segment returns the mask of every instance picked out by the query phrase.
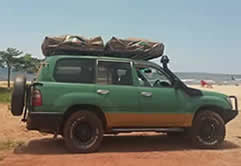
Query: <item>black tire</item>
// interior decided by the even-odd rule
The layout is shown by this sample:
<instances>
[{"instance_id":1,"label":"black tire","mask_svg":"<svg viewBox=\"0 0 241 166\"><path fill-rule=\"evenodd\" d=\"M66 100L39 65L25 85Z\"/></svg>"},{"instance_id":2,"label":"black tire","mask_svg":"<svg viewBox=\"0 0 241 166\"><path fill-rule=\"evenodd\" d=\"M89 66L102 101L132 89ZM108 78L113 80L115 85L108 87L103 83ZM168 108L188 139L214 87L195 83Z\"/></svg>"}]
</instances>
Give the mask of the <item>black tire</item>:
<instances>
[{"instance_id":1,"label":"black tire","mask_svg":"<svg viewBox=\"0 0 241 166\"><path fill-rule=\"evenodd\" d=\"M102 121L98 118L96 114L89 111L79 111L74 113L67 119L67 120L64 126L64 133L63 133L66 146L69 151L75 153L86 153L93 152L97 151L102 141L103 137L103 126Z\"/></svg>"},{"instance_id":2,"label":"black tire","mask_svg":"<svg viewBox=\"0 0 241 166\"><path fill-rule=\"evenodd\" d=\"M18 116L22 115L24 107L25 101L26 85L26 77L23 75L17 75L14 81L14 88L12 93L11 104L11 111L14 116Z\"/></svg>"},{"instance_id":3,"label":"black tire","mask_svg":"<svg viewBox=\"0 0 241 166\"><path fill-rule=\"evenodd\" d=\"M224 120L222 118L218 113L211 111L203 111L199 113L198 113L193 122L193 125L191 131L191 135L193 144L197 147L202 148L208 148L212 149L213 148L217 148L223 143L225 136L226 132Z\"/></svg>"}]
</instances>

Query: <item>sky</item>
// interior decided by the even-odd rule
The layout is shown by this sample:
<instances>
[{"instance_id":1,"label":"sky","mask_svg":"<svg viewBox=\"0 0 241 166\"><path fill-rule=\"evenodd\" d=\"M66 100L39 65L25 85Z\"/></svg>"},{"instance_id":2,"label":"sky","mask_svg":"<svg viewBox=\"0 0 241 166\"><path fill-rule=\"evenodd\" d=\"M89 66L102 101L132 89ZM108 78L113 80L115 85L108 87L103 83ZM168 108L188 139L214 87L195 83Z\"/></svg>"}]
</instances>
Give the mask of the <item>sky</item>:
<instances>
[{"instance_id":1,"label":"sky","mask_svg":"<svg viewBox=\"0 0 241 166\"><path fill-rule=\"evenodd\" d=\"M163 1L159 0L111 0L93 1L71 0L67 1L55 0L43 0L39 1L23 0L0 0L0 50L4 50L9 47L17 48L36 57L43 58L40 46L45 36L51 36L67 34L81 35L87 37L102 36L105 42L113 36L121 38L135 37L148 39L165 43L165 54L169 56L171 70L178 72L201 72L216 73L241 74L241 0L175 0ZM154 62L159 63L158 59Z\"/></svg>"}]
</instances>

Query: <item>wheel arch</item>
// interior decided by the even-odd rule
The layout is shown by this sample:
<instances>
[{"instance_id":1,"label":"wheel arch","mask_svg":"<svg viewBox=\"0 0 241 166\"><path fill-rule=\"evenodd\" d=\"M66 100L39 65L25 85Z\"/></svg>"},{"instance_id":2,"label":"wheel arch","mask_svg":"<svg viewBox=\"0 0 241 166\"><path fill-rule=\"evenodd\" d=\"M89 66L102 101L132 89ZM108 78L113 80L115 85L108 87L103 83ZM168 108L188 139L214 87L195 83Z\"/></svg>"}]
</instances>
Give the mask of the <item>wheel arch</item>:
<instances>
[{"instance_id":1,"label":"wheel arch","mask_svg":"<svg viewBox=\"0 0 241 166\"><path fill-rule=\"evenodd\" d=\"M227 121L225 117L223 112L223 108L219 106L213 105L203 105L199 107L195 112L192 120L192 125L193 123L193 122L198 114L203 111L207 110L212 111L220 115L221 117L224 121L226 123Z\"/></svg>"},{"instance_id":2,"label":"wheel arch","mask_svg":"<svg viewBox=\"0 0 241 166\"><path fill-rule=\"evenodd\" d=\"M61 132L62 132L64 125L66 121L70 115L77 111L84 110L86 110L94 112L101 120L102 121L104 130L107 128L108 120L106 116L100 107L96 106L97 105L85 104L76 104L71 106L66 110L64 114L62 123L60 129L61 127Z\"/></svg>"}]
</instances>

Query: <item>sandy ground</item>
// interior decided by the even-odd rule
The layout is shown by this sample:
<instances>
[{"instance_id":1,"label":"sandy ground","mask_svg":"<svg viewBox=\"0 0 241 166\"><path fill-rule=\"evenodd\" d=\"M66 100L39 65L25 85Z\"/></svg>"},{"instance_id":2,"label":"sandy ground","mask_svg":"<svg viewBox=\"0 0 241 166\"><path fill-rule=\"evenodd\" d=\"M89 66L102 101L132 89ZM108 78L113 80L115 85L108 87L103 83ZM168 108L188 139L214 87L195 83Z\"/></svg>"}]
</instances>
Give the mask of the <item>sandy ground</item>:
<instances>
[{"instance_id":1,"label":"sandy ground","mask_svg":"<svg viewBox=\"0 0 241 166\"><path fill-rule=\"evenodd\" d=\"M227 135L224 144L221 149L211 150L207 150L193 149L190 144L189 140L180 138L170 138L163 134L153 133L142 133L122 134L119 136L105 136L99 152L88 154L70 154L65 150L63 140L61 137L54 141L50 135L44 136L37 132L32 132L26 131L24 124L20 122L20 118L12 117L7 109L9 107L5 104L0 104L0 120L1 124L0 133L0 140L6 140L8 139L28 141L29 142L16 148L13 151L4 153L4 159L0 163L1 166L10 166L14 165L21 166L36 166L49 165L53 166L70 165L82 165L86 166L95 165L115 166L122 165L135 165L144 166L159 165L178 166L182 165L189 166L201 166L205 165L212 166L241 166L241 116L237 117L227 125ZM236 95L241 103L241 86L214 86L214 89L205 89L208 90L222 92L229 95Z\"/></svg>"},{"instance_id":2,"label":"sandy ground","mask_svg":"<svg viewBox=\"0 0 241 166\"><path fill-rule=\"evenodd\" d=\"M0 104L0 120L1 124L0 135L0 142L7 141L7 140L24 141L28 140L30 138L39 136L43 135L38 132L32 131L28 131L26 128L26 124L21 121L21 117L13 117L9 109L9 105L7 104Z\"/></svg>"}]
</instances>

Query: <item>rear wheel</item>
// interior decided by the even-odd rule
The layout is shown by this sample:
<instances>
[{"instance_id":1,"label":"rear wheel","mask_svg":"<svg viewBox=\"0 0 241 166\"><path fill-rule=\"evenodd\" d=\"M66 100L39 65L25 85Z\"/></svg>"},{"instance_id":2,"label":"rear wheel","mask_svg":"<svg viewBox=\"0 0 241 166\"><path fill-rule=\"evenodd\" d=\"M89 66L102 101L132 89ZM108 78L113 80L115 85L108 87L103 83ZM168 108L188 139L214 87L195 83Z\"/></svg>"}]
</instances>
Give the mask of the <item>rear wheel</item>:
<instances>
[{"instance_id":1,"label":"rear wheel","mask_svg":"<svg viewBox=\"0 0 241 166\"><path fill-rule=\"evenodd\" d=\"M12 93L11 104L11 111L14 116L18 116L22 115L24 107L25 101L26 85L26 77L23 75L17 75L14 81L14 88Z\"/></svg>"},{"instance_id":2,"label":"rear wheel","mask_svg":"<svg viewBox=\"0 0 241 166\"><path fill-rule=\"evenodd\" d=\"M195 146L197 146L201 148L216 148L222 144L224 140L225 136L225 125L224 121L220 115L218 113L210 111L203 111L199 113L198 114L194 120L191 133L192 135L192 140Z\"/></svg>"},{"instance_id":3,"label":"rear wheel","mask_svg":"<svg viewBox=\"0 0 241 166\"><path fill-rule=\"evenodd\" d=\"M69 118L65 124L64 129L64 138L66 146L71 152L78 153L85 153L97 151L102 141L103 137L103 126L101 121L97 116L97 115L89 111L80 111L72 114Z\"/></svg>"}]
</instances>

